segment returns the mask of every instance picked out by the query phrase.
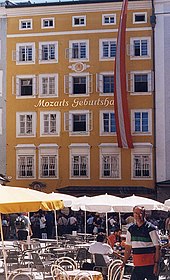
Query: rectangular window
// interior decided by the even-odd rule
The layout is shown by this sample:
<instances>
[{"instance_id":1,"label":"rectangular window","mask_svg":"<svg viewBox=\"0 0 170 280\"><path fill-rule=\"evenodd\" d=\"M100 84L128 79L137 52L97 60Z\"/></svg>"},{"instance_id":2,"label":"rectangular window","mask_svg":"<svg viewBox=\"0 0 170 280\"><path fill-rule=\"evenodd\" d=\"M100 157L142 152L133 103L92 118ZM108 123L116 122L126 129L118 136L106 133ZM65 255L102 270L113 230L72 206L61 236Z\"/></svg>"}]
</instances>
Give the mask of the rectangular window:
<instances>
[{"instance_id":1,"label":"rectangular window","mask_svg":"<svg viewBox=\"0 0 170 280\"><path fill-rule=\"evenodd\" d=\"M133 22L134 24L145 23L147 22L147 13L133 13Z\"/></svg>"},{"instance_id":2,"label":"rectangular window","mask_svg":"<svg viewBox=\"0 0 170 280\"><path fill-rule=\"evenodd\" d=\"M32 19L23 19L25 20L20 20L19 23L19 28L20 30L25 29L23 30L32 29Z\"/></svg>"},{"instance_id":3,"label":"rectangular window","mask_svg":"<svg viewBox=\"0 0 170 280\"><path fill-rule=\"evenodd\" d=\"M25 61L23 62L29 61L33 61L33 50L32 46L20 46L19 49L19 61L21 62Z\"/></svg>"},{"instance_id":4,"label":"rectangular window","mask_svg":"<svg viewBox=\"0 0 170 280\"><path fill-rule=\"evenodd\" d=\"M36 113L34 112L17 112L16 115L16 133L17 137L28 137L26 136L35 137L36 135Z\"/></svg>"},{"instance_id":5,"label":"rectangular window","mask_svg":"<svg viewBox=\"0 0 170 280\"><path fill-rule=\"evenodd\" d=\"M116 24L116 14L103 14L102 17L102 24L105 25L111 25Z\"/></svg>"},{"instance_id":6,"label":"rectangular window","mask_svg":"<svg viewBox=\"0 0 170 280\"><path fill-rule=\"evenodd\" d=\"M30 178L34 177L34 169L33 171L34 163L34 156L28 155L30 156L25 155L25 157L23 154L22 156L18 156L18 178Z\"/></svg>"},{"instance_id":7,"label":"rectangular window","mask_svg":"<svg viewBox=\"0 0 170 280\"><path fill-rule=\"evenodd\" d=\"M45 136L49 135L53 136L59 135L60 131L60 112L56 111L50 112L40 112L40 122L41 132L41 136Z\"/></svg>"},{"instance_id":8,"label":"rectangular window","mask_svg":"<svg viewBox=\"0 0 170 280\"><path fill-rule=\"evenodd\" d=\"M37 80L36 77L32 76L16 76L16 93L17 97L31 97L36 95L36 87L37 89L36 84Z\"/></svg>"},{"instance_id":9,"label":"rectangular window","mask_svg":"<svg viewBox=\"0 0 170 280\"><path fill-rule=\"evenodd\" d=\"M54 156L49 156L45 155L47 156L41 156L41 178L47 178L45 177L55 178L57 175L57 170L56 166L57 162L56 163L56 158L55 154Z\"/></svg>"},{"instance_id":10,"label":"rectangular window","mask_svg":"<svg viewBox=\"0 0 170 280\"><path fill-rule=\"evenodd\" d=\"M50 63L57 62L58 60L58 43L56 42L46 42L48 43L43 42L45 43L40 43L40 62L43 63L41 62L46 62Z\"/></svg>"},{"instance_id":11,"label":"rectangular window","mask_svg":"<svg viewBox=\"0 0 170 280\"><path fill-rule=\"evenodd\" d=\"M116 55L116 40L111 40L107 39L109 40L100 40L100 57L101 61L103 58L104 60L107 59L114 59Z\"/></svg>"},{"instance_id":12,"label":"rectangular window","mask_svg":"<svg viewBox=\"0 0 170 280\"><path fill-rule=\"evenodd\" d=\"M113 93L114 91L114 76L112 75L103 75L103 93Z\"/></svg>"},{"instance_id":13,"label":"rectangular window","mask_svg":"<svg viewBox=\"0 0 170 280\"><path fill-rule=\"evenodd\" d=\"M87 58L86 43L84 42L80 42L82 43L73 43L72 46L72 59L85 59Z\"/></svg>"},{"instance_id":14,"label":"rectangular window","mask_svg":"<svg viewBox=\"0 0 170 280\"><path fill-rule=\"evenodd\" d=\"M45 19L41 19L41 28L54 28L54 18L43 18Z\"/></svg>"},{"instance_id":15,"label":"rectangular window","mask_svg":"<svg viewBox=\"0 0 170 280\"><path fill-rule=\"evenodd\" d=\"M147 178L151 177L151 156L149 155L134 155L133 160L134 165L133 172L133 177L136 178Z\"/></svg>"},{"instance_id":16,"label":"rectangular window","mask_svg":"<svg viewBox=\"0 0 170 280\"><path fill-rule=\"evenodd\" d=\"M117 154L115 155L102 155L102 177L105 178L105 177L108 178L118 178L120 177L119 172L119 155Z\"/></svg>"},{"instance_id":17,"label":"rectangular window","mask_svg":"<svg viewBox=\"0 0 170 280\"><path fill-rule=\"evenodd\" d=\"M147 56L148 54L148 41L146 40L134 40L134 56Z\"/></svg>"},{"instance_id":18,"label":"rectangular window","mask_svg":"<svg viewBox=\"0 0 170 280\"><path fill-rule=\"evenodd\" d=\"M56 114L44 114L44 134L56 134Z\"/></svg>"},{"instance_id":19,"label":"rectangular window","mask_svg":"<svg viewBox=\"0 0 170 280\"><path fill-rule=\"evenodd\" d=\"M69 131L70 133L70 135L89 135L89 131L91 131L93 122L92 121L92 116L91 112L87 111L80 110L78 111L79 110L75 111L65 112L65 131Z\"/></svg>"},{"instance_id":20,"label":"rectangular window","mask_svg":"<svg viewBox=\"0 0 170 280\"><path fill-rule=\"evenodd\" d=\"M77 75L73 74L67 75L65 77L65 92L66 94L75 95L87 95L91 93L92 91L92 76L93 75L84 73L82 74Z\"/></svg>"},{"instance_id":21,"label":"rectangular window","mask_svg":"<svg viewBox=\"0 0 170 280\"><path fill-rule=\"evenodd\" d=\"M116 128L115 115L114 113L103 113L103 133L114 133L116 132Z\"/></svg>"},{"instance_id":22,"label":"rectangular window","mask_svg":"<svg viewBox=\"0 0 170 280\"><path fill-rule=\"evenodd\" d=\"M86 26L86 16L75 16L77 17L73 16L72 19L72 26Z\"/></svg>"},{"instance_id":23,"label":"rectangular window","mask_svg":"<svg viewBox=\"0 0 170 280\"><path fill-rule=\"evenodd\" d=\"M72 177L87 177L88 175L88 156L84 155L75 155L74 157L73 155L72 162Z\"/></svg>"},{"instance_id":24,"label":"rectangular window","mask_svg":"<svg viewBox=\"0 0 170 280\"><path fill-rule=\"evenodd\" d=\"M16 44L16 51L13 51L12 54L13 58L12 56L13 61L16 61L17 64L31 64L35 63L35 43L23 43L21 44Z\"/></svg>"},{"instance_id":25,"label":"rectangular window","mask_svg":"<svg viewBox=\"0 0 170 280\"><path fill-rule=\"evenodd\" d=\"M27 135L27 134L29 135L33 133L32 126L33 118L32 120L32 115L30 114L26 115L20 115L20 134L23 135Z\"/></svg>"},{"instance_id":26,"label":"rectangular window","mask_svg":"<svg viewBox=\"0 0 170 280\"><path fill-rule=\"evenodd\" d=\"M73 94L86 94L87 90L86 89L86 77L73 77Z\"/></svg>"},{"instance_id":27,"label":"rectangular window","mask_svg":"<svg viewBox=\"0 0 170 280\"><path fill-rule=\"evenodd\" d=\"M149 117L148 112L136 112L134 113L135 119L135 132L148 132L149 130Z\"/></svg>"},{"instance_id":28,"label":"rectangular window","mask_svg":"<svg viewBox=\"0 0 170 280\"><path fill-rule=\"evenodd\" d=\"M148 74L134 74L134 92L148 92Z\"/></svg>"},{"instance_id":29,"label":"rectangular window","mask_svg":"<svg viewBox=\"0 0 170 280\"><path fill-rule=\"evenodd\" d=\"M44 97L57 96L58 94L58 76L56 73L55 75L51 74L47 75L49 74L43 74L39 76L39 82L40 90L39 88L40 96Z\"/></svg>"},{"instance_id":30,"label":"rectangular window","mask_svg":"<svg viewBox=\"0 0 170 280\"><path fill-rule=\"evenodd\" d=\"M80 114L82 115L76 114L74 116L74 113L72 117L73 123L73 132L78 132L85 131L83 132L87 131L87 123L86 114Z\"/></svg>"},{"instance_id":31,"label":"rectangular window","mask_svg":"<svg viewBox=\"0 0 170 280\"><path fill-rule=\"evenodd\" d=\"M33 82L32 78L26 79L28 78L23 79L25 78L21 79L20 80L20 96L32 96L33 94Z\"/></svg>"},{"instance_id":32,"label":"rectangular window","mask_svg":"<svg viewBox=\"0 0 170 280\"><path fill-rule=\"evenodd\" d=\"M77 60L86 61L89 59L89 41L87 40L78 40L74 41L69 41L69 49L66 49L66 53L67 59L68 57L70 61L74 60L73 61Z\"/></svg>"}]
</instances>

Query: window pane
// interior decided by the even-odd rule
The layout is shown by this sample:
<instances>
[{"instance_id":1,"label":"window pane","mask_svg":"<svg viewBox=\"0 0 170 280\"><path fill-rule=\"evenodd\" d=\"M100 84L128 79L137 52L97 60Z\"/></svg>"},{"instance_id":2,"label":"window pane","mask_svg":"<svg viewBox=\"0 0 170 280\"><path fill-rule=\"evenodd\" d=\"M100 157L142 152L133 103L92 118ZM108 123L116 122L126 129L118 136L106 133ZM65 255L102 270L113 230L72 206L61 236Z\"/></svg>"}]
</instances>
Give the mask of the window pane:
<instances>
[{"instance_id":1,"label":"window pane","mask_svg":"<svg viewBox=\"0 0 170 280\"><path fill-rule=\"evenodd\" d=\"M86 115L79 115L75 114L77 115L73 115L73 130L74 132L79 131L86 131Z\"/></svg>"},{"instance_id":2,"label":"window pane","mask_svg":"<svg viewBox=\"0 0 170 280\"><path fill-rule=\"evenodd\" d=\"M148 75L146 74L135 74L134 77L134 91L137 92L148 92Z\"/></svg>"},{"instance_id":3,"label":"window pane","mask_svg":"<svg viewBox=\"0 0 170 280\"><path fill-rule=\"evenodd\" d=\"M73 77L73 94L86 94L86 77Z\"/></svg>"},{"instance_id":4,"label":"window pane","mask_svg":"<svg viewBox=\"0 0 170 280\"><path fill-rule=\"evenodd\" d=\"M32 83L32 79L31 78L29 79L20 79L20 95L23 96L29 96L33 95Z\"/></svg>"},{"instance_id":5,"label":"window pane","mask_svg":"<svg viewBox=\"0 0 170 280\"><path fill-rule=\"evenodd\" d=\"M114 91L114 76L112 75L103 75L103 93L113 93Z\"/></svg>"}]
</instances>

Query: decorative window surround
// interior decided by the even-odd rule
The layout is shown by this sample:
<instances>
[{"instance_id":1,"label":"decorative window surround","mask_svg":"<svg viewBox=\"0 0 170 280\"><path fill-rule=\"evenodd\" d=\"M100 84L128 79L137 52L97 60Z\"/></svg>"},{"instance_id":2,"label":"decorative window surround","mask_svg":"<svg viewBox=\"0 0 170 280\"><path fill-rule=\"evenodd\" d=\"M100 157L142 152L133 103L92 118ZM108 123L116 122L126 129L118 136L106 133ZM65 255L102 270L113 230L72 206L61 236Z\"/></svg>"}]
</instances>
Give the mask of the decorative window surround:
<instances>
[{"instance_id":1,"label":"decorative window surround","mask_svg":"<svg viewBox=\"0 0 170 280\"><path fill-rule=\"evenodd\" d=\"M102 25L115 25L116 23L116 14L103 14L102 17Z\"/></svg>"},{"instance_id":2,"label":"decorative window surround","mask_svg":"<svg viewBox=\"0 0 170 280\"><path fill-rule=\"evenodd\" d=\"M54 179L58 178L59 174L58 173L59 168L58 167L58 152L59 146L56 144L41 144L38 146L39 156L39 179L43 178Z\"/></svg>"},{"instance_id":3,"label":"decorative window surround","mask_svg":"<svg viewBox=\"0 0 170 280\"><path fill-rule=\"evenodd\" d=\"M36 112L17 112L16 115L16 136L17 138L26 137L35 137L36 135Z\"/></svg>"},{"instance_id":4,"label":"decorative window surround","mask_svg":"<svg viewBox=\"0 0 170 280\"><path fill-rule=\"evenodd\" d=\"M16 177L18 180L21 179L29 179L31 180L36 179L36 148L34 144L20 144L16 146Z\"/></svg>"},{"instance_id":5,"label":"decorative window surround","mask_svg":"<svg viewBox=\"0 0 170 280\"><path fill-rule=\"evenodd\" d=\"M20 20L19 21L19 30L32 30L32 19L22 19Z\"/></svg>"},{"instance_id":6,"label":"decorative window surround","mask_svg":"<svg viewBox=\"0 0 170 280\"><path fill-rule=\"evenodd\" d=\"M43 137L60 136L60 112L58 111L41 111L40 114L40 136Z\"/></svg>"},{"instance_id":7,"label":"decorative window surround","mask_svg":"<svg viewBox=\"0 0 170 280\"><path fill-rule=\"evenodd\" d=\"M147 12L137 12L133 13L133 24L138 24L147 23Z\"/></svg>"},{"instance_id":8,"label":"decorative window surround","mask_svg":"<svg viewBox=\"0 0 170 280\"><path fill-rule=\"evenodd\" d=\"M72 19L72 27L86 26L86 16L84 15L80 16L73 16Z\"/></svg>"}]
</instances>

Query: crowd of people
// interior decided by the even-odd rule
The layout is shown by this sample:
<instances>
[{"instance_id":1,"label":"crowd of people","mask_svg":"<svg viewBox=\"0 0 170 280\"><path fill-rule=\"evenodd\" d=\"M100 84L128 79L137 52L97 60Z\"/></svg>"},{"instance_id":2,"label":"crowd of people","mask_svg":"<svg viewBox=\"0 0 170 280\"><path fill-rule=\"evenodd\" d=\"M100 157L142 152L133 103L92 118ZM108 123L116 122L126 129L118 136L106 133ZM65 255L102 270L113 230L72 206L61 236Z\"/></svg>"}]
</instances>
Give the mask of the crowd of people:
<instances>
[{"instance_id":1,"label":"crowd of people","mask_svg":"<svg viewBox=\"0 0 170 280\"><path fill-rule=\"evenodd\" d=\"M24 213L23 215L27 225L29 220L30 233L33 238L55 238L55 229L54 212L44 212L40 210L40 211L34 213L30 213L28 218L28 213ZM85 216L83 211L75 212L71 211L67 213L63 213L62 211L58 211L57 216L57 221L58 235L61 236L65 234L70 234L74 231L81 232L85 232ZM96 235L101 232L106 233L106 215L97 213L89 213L87 216L86 225L86 229L87 233ZM21 215L21 213L18 214L2 215L2 224L4 236L4 240L14 239L18 239L18 230L16 221ZM163 234L170 232L170 213L165 213L161 216L158 212L154 211L151 213L147 213L146 218L149 221ZM115 233L117 240L120 234L120 218L117 212L109 215L108 220L108 232L111 237L111 233ZM129 225L134 222L134 218L131 212L127 214L121 215L121 225ZM110 238L110 242L113 243L113 238L114 237Z\"/></svg>"}]
</instances>

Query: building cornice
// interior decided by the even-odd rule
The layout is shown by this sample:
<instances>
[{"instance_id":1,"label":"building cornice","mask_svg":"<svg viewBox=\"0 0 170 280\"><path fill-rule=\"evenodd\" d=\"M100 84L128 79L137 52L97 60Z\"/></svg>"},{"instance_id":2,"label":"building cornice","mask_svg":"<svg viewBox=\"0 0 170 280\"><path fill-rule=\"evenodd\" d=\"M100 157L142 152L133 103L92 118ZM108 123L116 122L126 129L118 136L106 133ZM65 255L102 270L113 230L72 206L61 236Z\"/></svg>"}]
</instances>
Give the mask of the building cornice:
<instances>
[{"instance_id":1,"label":"building cornice","mask_svg":"<svg viewBox=\"0 0 170 280\"><path fill-rule=\"evenodd\" d=\"M69 14L71 13L76 14L94 12L102 12L102 13L110 11L120 11L122 6L122 2L115 2L109 3L111 2L103 3L95 3L83 4L75 5L77 4L67 5L62 5L58 6L58 5L37 6L21 7L15 7L6 9L7 16L9 17L13 17L30 16L30 14L33 16L44 15L48 15L46 14L52 15ZM151 1L136 1L132 2L129 2L128 9L129 10L151 9Z\"/></svg>"}]
</instances>

